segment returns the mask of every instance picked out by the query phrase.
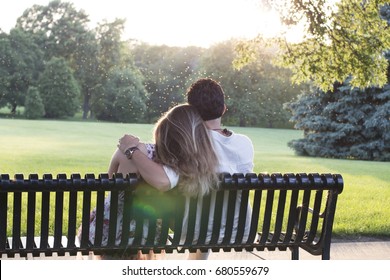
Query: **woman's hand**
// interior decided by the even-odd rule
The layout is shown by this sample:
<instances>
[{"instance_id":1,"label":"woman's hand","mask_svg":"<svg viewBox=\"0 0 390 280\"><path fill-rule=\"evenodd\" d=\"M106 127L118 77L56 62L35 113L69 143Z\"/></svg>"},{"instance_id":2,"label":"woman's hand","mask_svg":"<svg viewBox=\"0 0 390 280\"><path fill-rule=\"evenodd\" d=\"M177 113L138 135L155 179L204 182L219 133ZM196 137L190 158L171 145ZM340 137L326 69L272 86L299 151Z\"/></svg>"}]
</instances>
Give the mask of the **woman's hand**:
<instances>
[{"instance_id":1,"label":"woman's hand","mask_svg":"<svg viewBox=\"0 0 390 280\"><path fill-rule=\"evenodd\" d=\"M119 150L123 153L125 153L126 150L130 148L135 147L140 143L138 137L131 135L125 134L124 136L119 139L119 143L117 146Z\"/></svg>"}]
</instances>

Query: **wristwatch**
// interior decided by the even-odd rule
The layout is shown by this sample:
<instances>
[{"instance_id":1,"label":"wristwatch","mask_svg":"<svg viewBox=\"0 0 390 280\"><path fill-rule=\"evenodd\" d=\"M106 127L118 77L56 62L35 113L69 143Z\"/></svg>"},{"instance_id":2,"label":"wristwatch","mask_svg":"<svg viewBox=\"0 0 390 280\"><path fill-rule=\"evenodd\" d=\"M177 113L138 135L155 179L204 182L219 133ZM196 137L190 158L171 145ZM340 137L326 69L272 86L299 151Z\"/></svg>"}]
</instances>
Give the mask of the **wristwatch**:
<instances>
[{"instance_id":1,"label":"wristwatch","mask_svg":"<svg viewBox=\"0 0 390 280\"><path fill-rule=\"evenodd\" d=\"M131 159L133 155L133 154L136 150L140 150L139 149L138 147L132 147L128 148L125 152L126 157L129 159Z\"/></svg>"}]
</instances>

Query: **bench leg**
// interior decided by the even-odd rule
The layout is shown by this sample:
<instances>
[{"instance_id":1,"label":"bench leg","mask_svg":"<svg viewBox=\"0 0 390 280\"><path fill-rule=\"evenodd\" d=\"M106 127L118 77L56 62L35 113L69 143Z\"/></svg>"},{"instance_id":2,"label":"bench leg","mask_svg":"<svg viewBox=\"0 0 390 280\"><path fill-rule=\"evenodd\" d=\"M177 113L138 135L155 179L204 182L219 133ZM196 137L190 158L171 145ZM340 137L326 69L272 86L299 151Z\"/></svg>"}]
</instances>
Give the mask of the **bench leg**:
<instances>
[{"instance_id":1,"label":"bench leg","mask_svg":"<svg viewBox=\"0 0 390 280\"><path fill-rule=\"evenodd\" d=\"M299 260L299 247L297 246L292 248L291 257L292 260Z\"/></svg>"},{"instance_id":2,"label":"bench leg","mask_svg":"<svg viewBox=\"0 0 390 280\"><path fill-rule=\"evenodd\" d=\"M322 256L322 260L330 260L330 243L329 246L325 246L324 250L323 248Z\"/></svg>"}]
</instances>

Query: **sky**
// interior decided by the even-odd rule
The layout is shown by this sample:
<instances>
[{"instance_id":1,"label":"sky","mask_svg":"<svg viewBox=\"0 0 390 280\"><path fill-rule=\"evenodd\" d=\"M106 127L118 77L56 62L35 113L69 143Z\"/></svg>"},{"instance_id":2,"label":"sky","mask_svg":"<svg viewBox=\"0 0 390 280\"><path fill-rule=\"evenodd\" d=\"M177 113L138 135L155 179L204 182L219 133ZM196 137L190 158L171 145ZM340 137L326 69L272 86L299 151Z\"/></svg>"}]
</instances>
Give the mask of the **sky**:
<instances>
[{"instance_id":1,"label":"sky","mask_svg":"<svg viewBox=\"0 0 390 280\"><path fill-rule=\"evenodd\" d=\"M192 45L204 47L208 47L219 42L233 38L248 39L254 38L258 34L262 34L266 37L270 37L280 31L280 25L275 14L267 13L259 0L126 0L101 0L97 1L87 0L62 0L66 2L72 2L77 10L82 9L88 14L91 21L91 27L95 27L97 22L111 21L117 18L126 18L126 24L123 39L134 39L153 44L161 45L178 46L182 47ZM35 4L47 5L51 0L18 0L14 1L3 1L0 5L0 28L7 33L16 23L17 18L21 16L26 9L31 7Z\"/></svg>"}]
</instances>

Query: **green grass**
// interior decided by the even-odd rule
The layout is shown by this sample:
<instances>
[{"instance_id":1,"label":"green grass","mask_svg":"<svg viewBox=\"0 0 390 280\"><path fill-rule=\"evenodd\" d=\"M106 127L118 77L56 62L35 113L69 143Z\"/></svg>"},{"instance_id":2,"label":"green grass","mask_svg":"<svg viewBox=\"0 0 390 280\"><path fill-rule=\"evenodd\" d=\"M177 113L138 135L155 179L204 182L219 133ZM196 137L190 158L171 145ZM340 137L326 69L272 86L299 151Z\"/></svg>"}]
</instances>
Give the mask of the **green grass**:
<instances>
[{"instance_id":1,"label":"green grass","mask_svg":"<svg viewBox=\"0 0 390 280\"><path fill-rule=\"evenodd\" d=\"M345 188L338 201L334 230L335 236L348 238L369 237L383 237L390 238L390 162L375 162L351 160L341 160L296 156L292 150L286 145L289 140L301 138L301 132L293 130L278 129L240 128L230 128L237 133L247 134L252 140L255 150L255 172L308 173L312 172L323 173L342 173L345 183ZM152 141L153 125L139 124L123 124L96 122L54 121L36 121L4 119L0 119L0 174L12 174L21 173L27 176L32 173L36 173L41 176L46 173L56 174L61 173L71 174L76 173L83 175L87 173L99 174L107 171L109 161L118 141L119 137L126 133L134 134L146 141Z\"/></svg>"}]
</instances>

